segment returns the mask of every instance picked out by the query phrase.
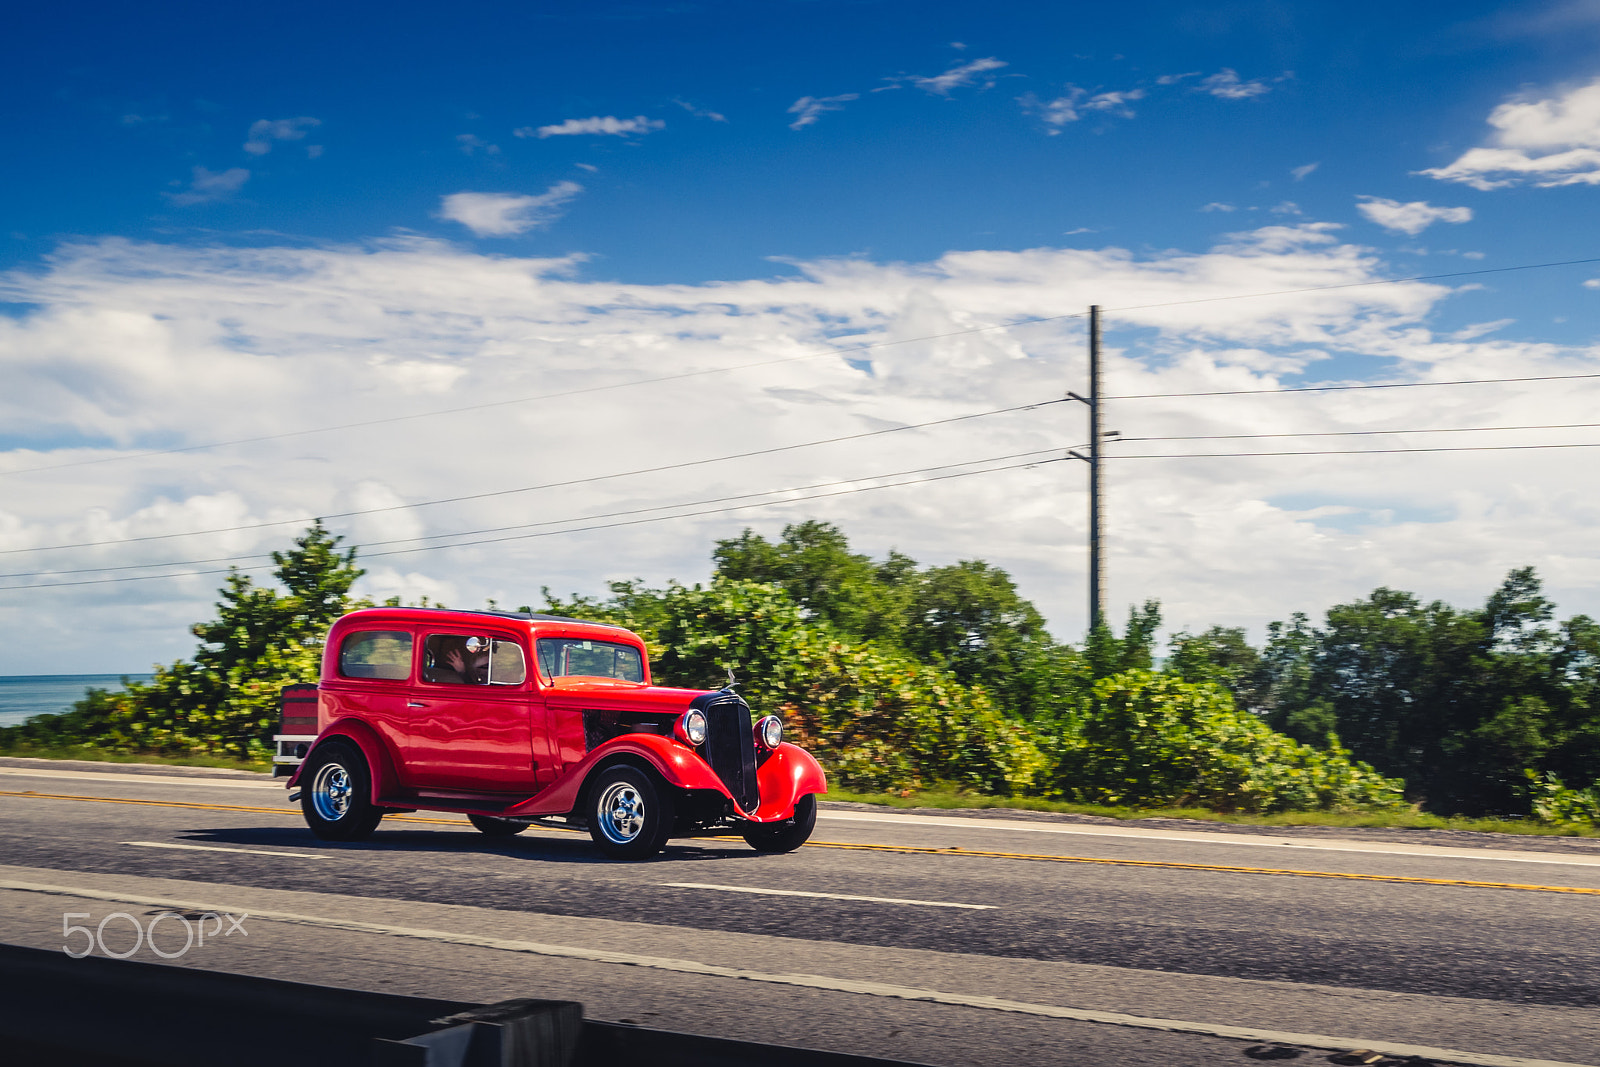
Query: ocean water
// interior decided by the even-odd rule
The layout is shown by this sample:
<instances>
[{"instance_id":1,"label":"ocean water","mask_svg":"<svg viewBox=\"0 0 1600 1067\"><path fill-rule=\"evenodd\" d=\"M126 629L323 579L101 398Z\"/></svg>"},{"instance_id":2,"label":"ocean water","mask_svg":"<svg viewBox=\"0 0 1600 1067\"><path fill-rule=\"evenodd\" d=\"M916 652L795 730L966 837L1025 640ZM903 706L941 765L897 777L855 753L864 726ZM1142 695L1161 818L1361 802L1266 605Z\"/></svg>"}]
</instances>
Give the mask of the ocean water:
<instances>
[{"instance_id":1,"label":"ocean water","mask_svg":"<svg viewBox=\"0 0 1600 1067\"><path fill-rule=\"evenodd\" d=\"M33 715L66 712L90 687L115 691L122 690L123 675L53 675L49 676L0 676L0 726L16 725ZM130 674L127 679L134 682L147 681L154 676L149 674Z\"/></svg>"}]
</instances>

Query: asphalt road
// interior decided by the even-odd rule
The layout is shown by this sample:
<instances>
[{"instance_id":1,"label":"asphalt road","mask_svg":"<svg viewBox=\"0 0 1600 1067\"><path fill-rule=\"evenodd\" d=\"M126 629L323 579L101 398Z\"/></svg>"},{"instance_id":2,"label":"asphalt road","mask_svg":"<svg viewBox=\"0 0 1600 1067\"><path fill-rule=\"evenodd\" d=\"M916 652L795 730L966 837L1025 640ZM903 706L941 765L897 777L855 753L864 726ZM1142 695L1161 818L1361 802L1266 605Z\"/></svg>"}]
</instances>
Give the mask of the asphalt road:
<instances>
[{"instance_id":1,"label":"asphalt road","mask_svg":"<svg viewBox=\"0 0 1600 1067\"><path fill-rule=\"evenodd\" d=\"M148 915L176 903L246 914L245 933L214 937L171 964L461 1000L540 996L581 1000L595 1018L939 1064L1243 1064L1265 1044L1304 1049L1297 1063L1322 1063L1335 1045L1455 1050L1448 1062L1508 1063L1515 1058L1600 1065L1600 852L1442 848L1361 838L1140 831L1035 820L939 818L825 809L812 844L790 856L762 856L735 840L676 841L655 861L623 865L602 859L584 835L534 830L512 840L488 840L451 815L391 816L369 842L338 846L313 839L277 784L244 780L0 766L0 931L9 943L61 947L63 913ZM132 947L132 928L117 920L103 934L111 952ZM154 948L176 953L183 938L170 922Z\"/></svg>"}]
</instances>

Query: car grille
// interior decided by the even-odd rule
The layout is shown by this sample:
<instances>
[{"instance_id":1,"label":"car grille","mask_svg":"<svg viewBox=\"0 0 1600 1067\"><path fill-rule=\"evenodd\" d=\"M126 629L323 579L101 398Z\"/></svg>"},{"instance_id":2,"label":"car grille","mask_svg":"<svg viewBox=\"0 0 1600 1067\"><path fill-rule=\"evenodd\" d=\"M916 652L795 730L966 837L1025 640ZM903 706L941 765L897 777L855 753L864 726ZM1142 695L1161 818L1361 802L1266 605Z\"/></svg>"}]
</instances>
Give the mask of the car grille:
<instances>
[{"instance_id":1,"label":"car grille","mask_svg":"<svg viewBox=\"0 0 1600 1067\"><path fill-rule=\"evenodd\" d=\"M741 808L747 812L753 811L759 803L753 736L749 710L742 700L735 698L712 701L704 709L708 722L708 734L705 746L707 760Z\"/></svg>"}]
</instances>

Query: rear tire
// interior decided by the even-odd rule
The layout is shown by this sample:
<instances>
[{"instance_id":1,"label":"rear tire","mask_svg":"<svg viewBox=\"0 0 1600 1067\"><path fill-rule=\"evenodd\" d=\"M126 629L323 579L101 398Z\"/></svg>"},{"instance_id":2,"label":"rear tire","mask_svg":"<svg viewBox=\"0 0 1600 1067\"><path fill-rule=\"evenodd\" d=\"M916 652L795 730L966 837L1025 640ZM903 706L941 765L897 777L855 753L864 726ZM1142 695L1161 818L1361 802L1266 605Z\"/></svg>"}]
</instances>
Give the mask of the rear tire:
<instances>
[{"instance_id":1,"label":"rear tire","mask_svg":"<svg viewBox=\"0 0 1600 1067\"><path fill-rule=\"evenodd\" d=\"M493 838L507 838L521 833L528 828L529 824L496 817L473 814L469 814L468 819L475 828L487 836Z\"/></svg>"},{"instance_id":2,"label":"rear tire","mask_svg":"<svg viewBox=\"0 0 1600 1067\"><path fill-rule=\"evenodd\" d=\"M633 766L619 765L600 772L589 791L586 815L591 837L604 854L612 859L637 860L649 858L662 849L673 827L675 818L675 798L670 789L653 775Z\"/></svg>"},{"instance_id":3,"label":"rear tire","mask_svg":"<svg viewBox=\"0 0 1600 1067\"><path fill-rule=\"evenodd\" d=\"M792 852L806 843L814 830L817 814L816 796L808 793L797 801L791 821L777 824L758 824L742 830L742 835L750 846L760 852L777 854Z\"/></svg>"},{"instance_id":4,"label":"rear tire","mask_svg":"<svg viewBox=\"0 0 1600 1067\"><path fill-rule=\"evenodd\" d=\"M302 812L308 826L317 837L324 840L350 842L365 839L376 829L384 813L371 803L371 776L365 760L358 749L346 742L330 741L317 747L308 760L302 773L303 789L301 799Z\"/></svg>"}]
</instances>

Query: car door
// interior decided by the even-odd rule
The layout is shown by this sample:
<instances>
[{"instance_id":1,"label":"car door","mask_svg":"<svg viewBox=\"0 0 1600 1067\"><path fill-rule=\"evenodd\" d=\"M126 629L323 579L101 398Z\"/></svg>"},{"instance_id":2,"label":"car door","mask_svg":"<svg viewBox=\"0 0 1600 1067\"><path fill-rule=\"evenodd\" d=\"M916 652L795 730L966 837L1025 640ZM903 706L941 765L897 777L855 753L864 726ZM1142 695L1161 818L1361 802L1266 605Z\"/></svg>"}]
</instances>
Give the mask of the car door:
<instances>
[{"instance_id":1,"label":"car door","mask_svg":"<svg viewBox=\"0 0 1600 1067\"><path fill-rule=\"evenodd\" d=\"M406 705L411 689L414 654L414 636L409 630L379 624L372 629L352 630L342 635L333 676L323 678L320 685L322 699L326 701L330 719L356 718L376 730L391 753L402 756L409 741L410 713ZM402 766L401 781L406 781Z\"/></svg>"},{"instance_id":2,"label":"car door","mask_svg":"<svg viewBox=\"0 0 1600 1067\"><path fill-rule=\"evenodd\" d=\"M533 741L536 694L530 685L525 639L505 630L478 627L471 623L459 628L422 631L420 667L406 706L411 719L406 748L407 780L414 787L438 791L498 792L528 795L536 790L537 772Z\"/></svg>"}]
</instances>

